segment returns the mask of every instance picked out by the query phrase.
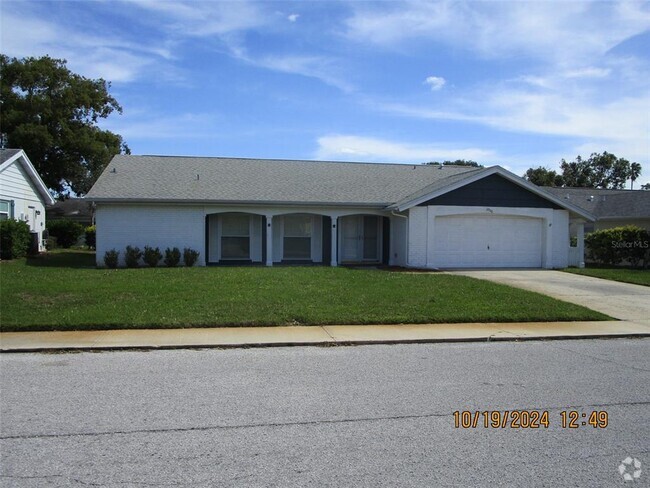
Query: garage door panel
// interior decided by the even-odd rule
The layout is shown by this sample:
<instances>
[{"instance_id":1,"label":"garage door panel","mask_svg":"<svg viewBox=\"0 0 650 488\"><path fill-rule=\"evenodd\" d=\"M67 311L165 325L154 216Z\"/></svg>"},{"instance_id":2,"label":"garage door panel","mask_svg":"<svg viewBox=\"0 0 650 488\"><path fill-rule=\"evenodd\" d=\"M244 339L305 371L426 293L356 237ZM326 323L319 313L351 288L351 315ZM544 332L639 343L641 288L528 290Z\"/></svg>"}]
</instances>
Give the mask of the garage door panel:
<instances>
[{"instance_id":1,"label":"garage door panel","mask_svg":"<svg viewBox=\"0 0 650 488\"><path fill-rule=\"evenodd\" d=\"M433 262L436 267L541 267L542 245L542 219L508 216L449 216L436 218L434 226L434 251Z\"/></svg>"}]
</instances>

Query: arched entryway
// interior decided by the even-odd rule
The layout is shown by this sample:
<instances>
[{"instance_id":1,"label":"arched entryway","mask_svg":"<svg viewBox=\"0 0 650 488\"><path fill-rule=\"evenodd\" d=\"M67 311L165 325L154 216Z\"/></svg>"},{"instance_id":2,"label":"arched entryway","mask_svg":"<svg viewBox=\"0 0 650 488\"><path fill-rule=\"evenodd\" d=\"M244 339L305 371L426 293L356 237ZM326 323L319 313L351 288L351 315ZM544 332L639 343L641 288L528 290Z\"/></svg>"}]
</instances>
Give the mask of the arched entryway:
<instances>
[{"instance_id":1,"label":"arched entryway","mask_svg":"<svg viewBox=\"0 0 650 488\"><path fill-rule=\"evenodd\" d=\"M338 247L338 261L342 264L371 264L388 263L389 253L390 220L383 216L371 214L357 214L344 216L338 219L339 224Z\"/></svg>"},{"instance_id":2,"label":"arched entryway","mask_svg":"<svg viewBox=\"0 0 650 488\"><path fill-rule=\"evenodd\" d=\"M262 215L240 212L225 212L206 215L206 264L260 264L264 262L265 219Z\"/></svg>"},{"instance_id":3,"label":"arched entryway","mask_svg":"<svg viewBox=\"0 0 650 488\"><path fill-rule=\"evenodd\" d=\"M331 257L331 218L324 215L312 213L289 213L272 216L272 232L273 240L272 244L273 264L329 264Z\"/></svg>"}]
</instances>

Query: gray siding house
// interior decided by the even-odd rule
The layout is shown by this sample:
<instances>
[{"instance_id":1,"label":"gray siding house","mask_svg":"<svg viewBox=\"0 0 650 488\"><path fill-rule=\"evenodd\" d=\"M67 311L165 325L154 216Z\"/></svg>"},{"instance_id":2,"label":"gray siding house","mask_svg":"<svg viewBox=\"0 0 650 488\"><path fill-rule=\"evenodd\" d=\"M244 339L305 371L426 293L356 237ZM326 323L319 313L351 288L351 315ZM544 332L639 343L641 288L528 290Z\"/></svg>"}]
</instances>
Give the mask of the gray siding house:
<instances>
[{"instance_id":1,"label":"gray siding house","mask_svg":"<svg viewBox=\"0 0 650 488\"><path fill-rule=\"evenodd\" d=\"M13 219L25 221L29 225L31 232L37 236L39 251L44 251L43 232L45 228L45 206L55 203L47 188L24 151L20 149L0 149L0 220Z\"/></svg>"}]
</instances>

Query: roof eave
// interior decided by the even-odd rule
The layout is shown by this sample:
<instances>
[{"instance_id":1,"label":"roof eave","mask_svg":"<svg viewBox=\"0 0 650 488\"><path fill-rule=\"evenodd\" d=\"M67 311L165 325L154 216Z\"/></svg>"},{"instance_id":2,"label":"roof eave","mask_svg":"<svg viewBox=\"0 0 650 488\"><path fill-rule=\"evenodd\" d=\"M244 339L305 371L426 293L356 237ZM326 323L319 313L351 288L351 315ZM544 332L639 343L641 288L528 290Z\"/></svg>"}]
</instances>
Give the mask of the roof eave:
<instances>
[{"instance_id":1,"label":"roof eave","mask_svg":"<svg viewBox=\"0 0 650 488\"><path fill-rule=\"evenodd\" d=\"M390 203L386 202L377 203L359 202L317 202L295 201L280 201L232 200L189 199L163 199L129 198L95 197L91 195L86 195L85 199L95 203L121 204L125 203L146 204L186 204L247 206L307 206L352 207L377 208L384 209Z\"/></svg>"}]
</instances>

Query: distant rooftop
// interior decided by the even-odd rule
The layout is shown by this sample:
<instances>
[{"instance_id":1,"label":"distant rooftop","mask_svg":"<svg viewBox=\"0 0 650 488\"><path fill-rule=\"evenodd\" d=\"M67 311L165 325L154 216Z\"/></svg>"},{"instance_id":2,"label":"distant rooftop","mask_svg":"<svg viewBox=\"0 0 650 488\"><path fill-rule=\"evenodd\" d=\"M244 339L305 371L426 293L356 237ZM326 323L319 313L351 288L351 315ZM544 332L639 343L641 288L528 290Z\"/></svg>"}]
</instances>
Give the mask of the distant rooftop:
<instances>
[{"instance_id":1,"label":"distant rooftop","mask_svg":"<svg viewBox=\"0 0 650 488\"><path fill-rule=\"evenodd\" d=\"M600 218L650 218L650 191L644 190L622 190L578 188L544 187L546 191L560 198L584 209Z\"/></svg>"}]
</instances>

